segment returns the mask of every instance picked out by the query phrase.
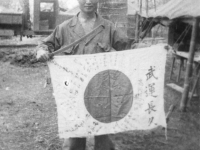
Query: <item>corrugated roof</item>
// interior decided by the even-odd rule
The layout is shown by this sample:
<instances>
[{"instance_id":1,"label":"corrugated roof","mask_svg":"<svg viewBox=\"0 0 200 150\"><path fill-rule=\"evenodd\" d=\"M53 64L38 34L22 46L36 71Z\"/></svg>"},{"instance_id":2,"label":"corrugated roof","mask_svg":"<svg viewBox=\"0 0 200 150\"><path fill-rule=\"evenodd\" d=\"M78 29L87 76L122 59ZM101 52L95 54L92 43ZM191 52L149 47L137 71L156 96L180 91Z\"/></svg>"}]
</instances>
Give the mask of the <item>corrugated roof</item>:
<instances>
[{"instance_id":1,"label":"corrugated roof","mask_svg":"<svg viewBox=\"0 0 200 150\"><path fill-rule=\"evenodd\" d=\"M172 0L167 3L163 5L162 5L156 10L150 10L148 14L148 16L144 11L141 15L148 18L153 17L153 18L160 17L166 17L170 19L172 19L180 17L196 17L200 16L200 0Z\"/></svg>"}]
</instances>

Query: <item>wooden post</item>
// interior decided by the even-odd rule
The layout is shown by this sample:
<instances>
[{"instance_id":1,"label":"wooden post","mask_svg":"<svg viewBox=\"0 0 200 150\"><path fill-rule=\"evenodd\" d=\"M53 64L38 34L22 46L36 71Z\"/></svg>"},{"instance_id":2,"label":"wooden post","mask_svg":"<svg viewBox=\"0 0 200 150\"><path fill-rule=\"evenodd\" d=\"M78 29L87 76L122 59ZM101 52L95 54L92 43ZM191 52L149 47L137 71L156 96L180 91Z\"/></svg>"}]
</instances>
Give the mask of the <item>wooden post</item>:
<instances>
[{"instance_id":1,"label":"wooden post","mask_svg":"<svg viewBox=\"0 0 200 150\"><path fill-rule=\"evenodd\" d=\"M173 58L172 63L170 74L169 80L173 79L172 78L173 70L175 61L176 57L175 59L176 56L174 54L172 60Z\"/></svg>"},{"instance_id":2,"label":"wooden post","mask_svg":"<svg viewBox=\"0 0 200 150\"><path fill-rule=\"evenodd\" d=\"M180 61L178 72L178 75L176 81L178 83L180 79L181 71L183 67L184 61L184 59L180 57L179 59Z\"/></svg>"},{"instance_id":3,"label":"wooden post","mask_svg":"<svg viewBox=\"0 0 200 150\"><path fill-rule=\"evenodd\" d=\"M199 68L197 68L198 75L197 73L197 75L192 89L191 94L188 101L188 107L191 107L191 100L196 89L198 89L198 82L200 77L200 73ZM198 64L198 67L199 67L200 64Z\"/></svg>"},{"instance_id":4,"label":"wooden post","mask_svg":"<svg viewBox=\"0 0 200 150\"><path fill-rule=\"evenodd\" d=\"M23 13L21 17L22 17L22 22L20 32L20 41L22 41L22 38L24 33L25 21L25 14Z\"/></svg>"},{"instance_id":5,"label":"wooden post","mask_svg":"<svg viewBox=\"0 0 200 150\"><path fill-rule=\"evenodd\" d=\"M136 43L139 43L139 36L140 32L139 34L140 28L139 30L140 22L140 16L137 11L136 16L136 22L135 35L135 39ZM141 3L139 3L140 7L140 14L142 14L142 0L138 1Z\"/></svg>"},{"instance_id":6,"label":"wooden post","mask_svg":"<svg viewBox=\"0 0 200 150\"><path fill-rule=\"evenodd\" d=\"M139 43L139 29L140 17L138 13L136 13L136 22L135 35L135 39L136 43Z\"/></svg>"},{"instance_id":7,"label":"wooden post","mask_svg":"<svg viewBox=\"0 0 200 150\"><path fill-rule=\"evenodd\" d=\"M180 109L183 113L184 111L185 113L187 104L189 92L189 80L190 74L192 70L194 56L195 48L196 41L198 33L199 21L199 19L197 18L195 18L193 24L192 35L191 39L190 44L189 54L187 64L185 78L184 85L184 89L182 95L181 103L180 105Z\"/></svg>"}]
</instances>

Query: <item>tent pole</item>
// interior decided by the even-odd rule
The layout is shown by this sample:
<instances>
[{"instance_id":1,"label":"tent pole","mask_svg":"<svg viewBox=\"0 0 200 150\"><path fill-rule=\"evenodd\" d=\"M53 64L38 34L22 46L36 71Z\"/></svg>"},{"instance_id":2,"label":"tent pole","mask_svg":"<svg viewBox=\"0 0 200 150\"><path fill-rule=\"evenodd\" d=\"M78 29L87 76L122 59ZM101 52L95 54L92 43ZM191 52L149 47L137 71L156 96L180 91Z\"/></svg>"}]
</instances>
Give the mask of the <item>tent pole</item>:
<instances>
[{"instance_id":1,"label":"tent pole","mask_svg":"<svg viewBox=\"0 0 200 150\"><path fill-rule=\"evenodd\" d=\"M138 11L136 14L136 22L135 35L135 39L136 43L139 43L139 35L141 34L139 32L140 28L139 30L140 22L140 16ZM142 0L138 1L141 3L139 3L140 9L140 14L142 14Z\"/></svg>"},{"instance_id":2,"label":"tent pole","mask_svg":"<svg viewBox=\"0 0 200 150\"><path fill-rule=\"evenodd\" d=\"M194 56L195 50L195 46L198 33L199 19L197 18L195 18L193 24L192 34L190 44L189 54L187 64L185 78L184 85L184 89L182 95L181 103L180 105L180 109L183 113L184 111L185 113L187 104L189 92L189 80L190 74L192 70Z\"/></svg>"}]
</instances>

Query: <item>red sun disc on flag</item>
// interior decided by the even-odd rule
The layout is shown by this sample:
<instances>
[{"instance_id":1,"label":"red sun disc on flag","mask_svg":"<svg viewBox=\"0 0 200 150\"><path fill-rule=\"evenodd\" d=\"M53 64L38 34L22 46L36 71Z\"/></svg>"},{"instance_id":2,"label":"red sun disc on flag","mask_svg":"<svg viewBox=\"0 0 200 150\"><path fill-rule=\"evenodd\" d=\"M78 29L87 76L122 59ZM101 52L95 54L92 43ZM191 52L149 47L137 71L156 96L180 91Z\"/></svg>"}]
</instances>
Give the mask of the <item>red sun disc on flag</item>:
<instances>
[{"instance_id":1,"label":"red sun disc on flag","mask_svg":"<svg viewBox=\"0 0 200 150\"><path fill-rule=\"evenodd\" d=\"M90 81L85 91L84 96L84 100L86 108L92 117L97 120L104 123L109 123L121 120L123 118L128 114L132 106L133 100L133 90L132 85L128 77L123 73L119 71L115 70L105 70L95 75Z\"/></svg>"}]
</instances>

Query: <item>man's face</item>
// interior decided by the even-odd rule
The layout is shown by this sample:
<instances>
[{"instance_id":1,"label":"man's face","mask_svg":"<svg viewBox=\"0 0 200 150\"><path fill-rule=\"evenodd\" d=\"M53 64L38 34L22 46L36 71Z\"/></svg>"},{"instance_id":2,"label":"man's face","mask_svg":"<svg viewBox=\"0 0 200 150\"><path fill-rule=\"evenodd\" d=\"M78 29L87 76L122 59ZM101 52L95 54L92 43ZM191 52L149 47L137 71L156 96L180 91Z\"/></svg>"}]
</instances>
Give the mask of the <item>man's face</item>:
<instances>
[{"instance_id":1,"label":"man's face","mask_svg":"<svg viewBox=\"0 0 200 150\"><path fill-rule=\"evenodd\" d=\"M100 0L78 0L81 11L85 13L92 13L96 11L97 9L97 5L99 1Z\"/></svg>"}]
</instances>

